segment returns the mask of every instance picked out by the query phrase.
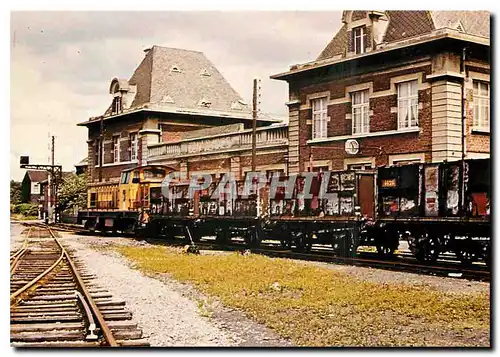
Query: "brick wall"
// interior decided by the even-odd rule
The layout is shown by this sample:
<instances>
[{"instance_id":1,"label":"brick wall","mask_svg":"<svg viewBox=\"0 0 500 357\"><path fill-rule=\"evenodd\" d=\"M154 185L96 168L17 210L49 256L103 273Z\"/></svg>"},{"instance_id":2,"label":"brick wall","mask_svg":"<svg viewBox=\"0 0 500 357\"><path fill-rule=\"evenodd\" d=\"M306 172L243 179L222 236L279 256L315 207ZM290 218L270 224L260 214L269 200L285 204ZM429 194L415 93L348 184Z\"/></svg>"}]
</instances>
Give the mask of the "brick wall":
<instances>
[{"instance_id":1,"label":"brick wall","mask_svg":"<svg viewBox=\"0 0 500 357\"><path fill-rule=\"evenodd\" d=\"M103 122L103 163L104 165L113 163L113 144L112 142L113 136L119 135L120 158L120 162L125 162L130 161L130 143L129 141L130 133L137 132L142 128L143 122L141 117L137 116L132 116ZM96 123L89 128L88 153L89 162L88 169L89 178L91 182L97 182L99 179L99 167L95 167L96 161L96 139L99 138L100 130L100 124ZM137 165L135 164L126 164L120 165L106 166L102 167L102 180L107 181L115 179L119 179L122 170ZM140 149L140 141L139 143L139 151Z\"/></svg>"},{"instance_id":2,"label":"brick wall","mask_svg":"<svg viewBox=\"0 0 500 357\"><path fill-rule=\"evenodd\" d=\"M199 130L200 128L199 126L187 125L172 125L161 123L160 125L162 133L162 142L173 142L181 140L185 138L185 133L192 131Z\"/></svg>"},{"instance_id":3,"label":"brick wall","mask_svg":"<svg viewBox=\"0 0 500 357\"><path fill-rule=\"evenodd\" d=\"M313 82L318 80L311 77L311 82L294 83L290 86L293 90L293 95L300 98L301 106L299 113L299 147L300 159L299 170L305 170L309 165L309 161L322 161L329 160L334 169L344 169L344 159L360 157L376 157L376 164L381 165L389 163L389 155L402 154L424 153L427 161L431 161L432 131L431 89L423 87L419 91L419 120L420 132L402 133L381 136L357 138L361 148L360 152L356 155L346 155L344 148L345 140L316 143L313 148L307 142L312 137L312 111L308 107L307 97L316 93L330 91L329 100L342 101L346 96L346 87L368 82L372 82L373 93L369 101L370 117L370 132L394 131L398 129L397 96L391 87L391 78L417 73L423 73L422 77L425 84L425 76L431 73L431 64L424 64L413 68L377 73L369 73L358 76L342 78L337 77L325 82ZM352 135L352 119L346 119L346 115L352 114L351 101L329 104L327 112L330 119L327 125L328 137ZM387 95L380 95L382 91L388 91ZM383 151L378 150L382 147Z\"/></svg>"},{"instance_id":4,"label":"brick wall","mask_svg":"<svg viewBox=\"0 0 500 357\"><path fill-rule=\"evenodd\" d=\"M467 137L466 146L467 152L480 153L490 153L490 134L484 133L477 133L472 131L473 125L473 89L468 89L466 93L466 99L467 103L466 110L466 129ZM488 68L484 68L476 66L468 65L466 70L483 74L490 75L490 71ZM491 130L491 122L494 120L490 113L490 132ZM492 107L491 100L490 101L490 108Z\"/></svg>"}]
</instances>

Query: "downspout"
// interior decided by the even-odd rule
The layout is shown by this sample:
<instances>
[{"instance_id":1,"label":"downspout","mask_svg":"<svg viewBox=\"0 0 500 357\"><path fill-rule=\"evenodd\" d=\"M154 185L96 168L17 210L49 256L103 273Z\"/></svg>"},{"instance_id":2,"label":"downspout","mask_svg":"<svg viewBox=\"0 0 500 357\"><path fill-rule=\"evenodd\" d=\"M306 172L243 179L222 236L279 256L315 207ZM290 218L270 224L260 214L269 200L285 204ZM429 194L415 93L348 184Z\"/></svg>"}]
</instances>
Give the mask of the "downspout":
<instances>
[{"instance_id":1,"label":"downspout","mask_svg":"<svg viewBox=\"0 0 500 357\"><path fill-rule=\"evenodd\" d=\"M461 177L460 208L462 215L465 215L466 211L465 203L465 172L466 164L465 166L466 150L466 112L465 108L466 104L465 95L465 85L467 76L466 71L465 65L466 55L466 47L462 48L461 66L461 70L463 77L461 89L461 112L462 116L461 135L462 152L461 163L461 172L460 179Z\"/></svg>"},{"instance_id":2,"label":"downspout","mask_svg":"<svg viewBox=\"0 0 500 357\"><path fill-rule=\"evenodd\" d=\"M99 182L102 182L102 168L104 155L103 154L103 145L104 137L103 120L103 116L101 116L100 121L99 141L98 155L99 169Z\"/></svg>"}]
</instances>

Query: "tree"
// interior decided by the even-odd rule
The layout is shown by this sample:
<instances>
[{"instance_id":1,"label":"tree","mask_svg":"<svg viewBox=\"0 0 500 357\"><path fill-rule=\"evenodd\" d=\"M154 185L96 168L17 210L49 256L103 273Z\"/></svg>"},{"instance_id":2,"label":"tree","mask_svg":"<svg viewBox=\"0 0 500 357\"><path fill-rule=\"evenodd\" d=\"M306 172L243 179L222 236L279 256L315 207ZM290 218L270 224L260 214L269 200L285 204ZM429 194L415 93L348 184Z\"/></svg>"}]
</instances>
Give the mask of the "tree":
<instances>
[{"instance_id":1,"label":"tree","mask_svg":"<svg viewBox=\"0 0 500 357\"><path fill-rule=\"evenodd\" d=\"M21 182L16 182L18 181L11 180L10 183L10 198L11 204L16 204L21 202Z\"/></svg>"},{"instance_id":2,"label":"tree","mask_svg":"<svg viewBox=\"0 0 500 357\"><path fill-rule=\"evenodd\" d=\"M59 187L58 194L58 207L60 211L70 209L76 206L80 209L85 209L87 206L87 178L86 174L77 175L73 173L65 174Z\"/></svg>"}]
</instances>

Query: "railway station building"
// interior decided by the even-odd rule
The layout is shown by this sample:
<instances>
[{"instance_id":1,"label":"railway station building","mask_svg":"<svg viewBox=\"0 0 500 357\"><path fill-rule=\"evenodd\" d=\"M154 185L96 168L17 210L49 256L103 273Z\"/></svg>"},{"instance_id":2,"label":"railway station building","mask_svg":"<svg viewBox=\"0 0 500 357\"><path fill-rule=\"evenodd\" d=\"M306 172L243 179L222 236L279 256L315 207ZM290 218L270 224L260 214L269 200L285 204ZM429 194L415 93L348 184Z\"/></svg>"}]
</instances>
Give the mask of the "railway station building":
<instances>
[{"instance_id":1,"label":"railway station building","mask_svg":"<svg viewBox=\"0 0 500 357\"><path fill-rule=\"evenodd\" d=\"M290 173L313 169L364 169L384 165L391 165L415 162L436 162L458 160L462 158L489 158L490 146L490 17L489 12L465 11L343 11L342 26L315 61L291 66L289 70L271 77L289 83L289 163Z\"/></svg>"},{"instance_id":2,"label":"railway station building","mask_svg":"<svg viewBox=\"0 0 500 357\"><path fill-rule=\"evenodd\" d=\"M360 170L417 162L437 162L490 157L490 16L488 12L466 11L343 11L342 26L314 61L291 66L288 71L270 76L289 83L289 97L283 99L289 109L289 122L285 124L259 114L256 133L256 170L268 173L274 172L295 173L306 171L355 169ZM129 79L113 78L109 87L110 104L104 114L79 124L88 128L88 163L90 208L114 208L119 198L117 189L122 170L147 165L165 165L187 175L193 172L209 173L216 177L222 173L230 172L239 180L251 169L252 153L252 109L231 86L202 52L154 46L146 51L144 58Z\"/></svg>"},{"instance_id":3,"label":"railway station building","mask_svg":"<svg viewBox=\"0 0 500 357\"><path fill-rule=\"evenodd\" d=\"M111 80L109 89L110 105L103 115L78 124L88 128L88 163L90 208L112 209L117 207L120 177L123 170L149 165L165 165L185 174L195 171L216 175L230 171L237 178L251 169L252 117L251 108L231 86L212 63L201 52L154 46L145 51L145 57L128 80L117 78ZM284 171L284 157L287 151L287 127L272 118L261 115L257 120L257 154L256 161L260 169Z\"/></svg>"}]
</instances>

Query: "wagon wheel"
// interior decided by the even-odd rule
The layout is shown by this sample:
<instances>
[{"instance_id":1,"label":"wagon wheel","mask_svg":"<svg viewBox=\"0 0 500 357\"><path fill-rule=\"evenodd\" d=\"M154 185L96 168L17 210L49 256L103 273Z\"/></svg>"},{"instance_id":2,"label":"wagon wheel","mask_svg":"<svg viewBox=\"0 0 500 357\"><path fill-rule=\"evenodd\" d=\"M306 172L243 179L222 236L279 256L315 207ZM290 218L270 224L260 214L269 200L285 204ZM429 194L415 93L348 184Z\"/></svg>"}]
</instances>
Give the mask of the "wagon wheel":
<instances>
[{"instance_id":1,"label":"wagon wheel","mask_svg":"<svg viewBox=\"0 0 500 357\"><path fill-rule=\"evenodd\" d=\"M469 237L465 240L455 241L455 253L456 257L460 260L462 264L469 265L479 260L479 254L472 245L472 241Z\"/></svg>"},{"instance_id":2,"label":"wagon wheel","mask_svg":"<svg viewBox=\"0 0 500 357\"><path fill-rule=\"evenodd\" d=\"M491 246L488 242L487 248L486 246L485 259L484 257L486 265L489 268L491 268Z\"/></svg>"},{"instance_id":3,"label":"wagon wheel","mask_svg":"<svg viewBox=\"0 0 500 357\"><path fill-rule=\"evenodd\" d=\"M245 240L246 244L250 247L258 247L259 245L259 239L258 234L255 228L249 228L245 235Z\"/></svg>"},{"instance_id":4,"label":"wagon wheel","mask_svg":"<svg viewBox=\"0 0 500 357\"><path fill-rule=\"evenodd\" d=\"M174 240L175 238L174 229L175 228L170 226L166 225L164 226L163 226L161 231L167 240Z\"/></svg>"},{"instance_id":5,"label":"wagon wheel","mask_svg":"<svg viewBox=\"0 0 500 357\"><path fill-rule=\"evenodd\" d=\"M296 232L298 233L294 234L294 238L296 249L297 250L301 252L310 252L312 245L312 243L310 237L304 233L300 232Z\"/></svg>"},{"instance_id":6,"label":"wagon wheel","mask_svg":"<svg viewBox=\"0 0 500 357\"><path fill-rule=\"evenodd\" d=\"M393 232L385 232L387 233L383 236L385 237L389 237L382 240L383 239L378 239L378 242L376 244L377 251L380 256L384 258L390 258L394 256L395 251L399 245L399 236L397 233Z\"/></svg>"},{"instance_id":7,"label":"wagon wheel","mask_svg":"<svg viewBox=\"0 0 500 357\"><path fill-rule=\"evenodd\" d=\"M288 235L286 238L283 234L280 239L280 244L283 249L287 249L291 248L291 239Z\"/></svg>"},{"instance_id":8,"label":"wagon wheel","mask_svg":"<svg viewBox=\"0 0 500 357\"><path fill-rule=\"evenodd\" d=\"M228 233L226 229L222 228L222 229L217 230L216 235L216 242L219 244L226 244L228 241Z\"/></svg>"},{"instance_id":9,"label":"wagon wheel","mask_svg":"<svg viewBox=\"0 0 500 357\"><path fill-rule=\"evenodd\" d=\"M418 244L417 243L417 239L413 234L409 232L405 232L404 237L405 237L408 244L408 248L413 255L416 255L417 253L417 248Z\"/></svg>"},{"instance_id":10,"label":"wagon wheel","mask_svg":"<svg viewBox=\"0 0 500 357\"><path fill-rule=\"evenodd\" d=\"M294 238L292 233L290 231L288 226L284 226L281 230L280 239L280 243L283 249L290 249L292 248L293 238Z\"/></svg>"},{"instance_id":11,"label":"wagon wheel","mask_svg":"<svg viewBox=\"0 0 500 357\"><path fill-rule=\"evenodd\" d=\"M469 250L467 246L461 246L456 248L455 254L462 264L469 265L478 260L478 254L470 249Z\"/></svg>"},{"instance_id":12,"label":"wagon wheel","mask_svg":"<svg viewBox=\"0 0 500 357\"><path fill-rule=\"evenodd\" d=\"M356 252L356 248L353 240L353 236L351 232L350 231L346 231L340 238L335 239L333 243L332 242L332 246L334 250L339 256L346 257L352 257L354 256Z\"/></svg>"},{"instance_id":13,"label":"wagon wheel","mask_svg":"<svg viewBox=\"0 0 500 357\"><path fill-rule=\"evenodd\" d=\"M391 246L386 244L377 244L376 248L379 255L384 258L388 258L393 256L394 254L395 249Z\"/></svg>"},{"instance_id":14,"label":"wagon wheel","mask_svg":"<svg viewBox=\"0 0 500 357\"><path fill-rule=\"evenodd\" d=\"M441 247L438 237L426 234L426 236L422 242L422 240L418 241L417 245L416 256L417 260L421 261L421 262L425 261L433 263L438 259Z\"/></svg>"}]
</instances>

